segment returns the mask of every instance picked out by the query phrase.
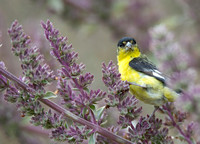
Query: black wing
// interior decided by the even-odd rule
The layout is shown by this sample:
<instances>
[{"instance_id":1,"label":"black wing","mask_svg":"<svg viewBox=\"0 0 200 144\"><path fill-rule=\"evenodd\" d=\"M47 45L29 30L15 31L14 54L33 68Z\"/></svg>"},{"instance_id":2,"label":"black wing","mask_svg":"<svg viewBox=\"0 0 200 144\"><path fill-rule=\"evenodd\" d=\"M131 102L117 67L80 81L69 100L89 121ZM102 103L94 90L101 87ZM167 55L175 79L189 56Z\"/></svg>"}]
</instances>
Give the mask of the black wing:
<instances>
[{"instance_id":1,"label":"black wing","mask_svg":"<svg viewBox=\"0 0 200 144\"><path fill-rule=\"evenodd\" d=\"M140 58L136 58L132 59L129 63L129 66L133 68L135 70L143 73L153 77L157 79L163 83L165 86L166 82L164 76L162 74L153 63L152 63L145 57L138 57Z\"/></svg>"}]
</instances>

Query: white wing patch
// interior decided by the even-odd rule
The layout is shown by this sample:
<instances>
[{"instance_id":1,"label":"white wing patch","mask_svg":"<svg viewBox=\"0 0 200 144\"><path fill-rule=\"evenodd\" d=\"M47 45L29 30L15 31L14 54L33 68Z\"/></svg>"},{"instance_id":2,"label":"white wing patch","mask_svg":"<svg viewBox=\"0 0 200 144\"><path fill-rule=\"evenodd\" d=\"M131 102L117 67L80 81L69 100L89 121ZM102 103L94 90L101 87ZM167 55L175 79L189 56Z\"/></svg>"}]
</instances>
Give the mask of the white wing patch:
<instances>
[{"instance_id":1,"label":"white wing patch","mask_svg":"<svg viewBox=\"0 0 200 144\"><path fill-rule=\"evenodd\" d=\"M156 70L153 70L157 73L162 74L160 71Z\"/></svg>"},{"instance_id":2,"label":"white wing patch","mask_svg":"<svg viewBox=\"0 0 200 144\"><path fill-rule=\"evenodd\" d=\"M152 71L153 76L157 77L164 80L166 79L161 75L162 73L160 71L156 70L153 72Z\"/></svg>"}]
</instances>

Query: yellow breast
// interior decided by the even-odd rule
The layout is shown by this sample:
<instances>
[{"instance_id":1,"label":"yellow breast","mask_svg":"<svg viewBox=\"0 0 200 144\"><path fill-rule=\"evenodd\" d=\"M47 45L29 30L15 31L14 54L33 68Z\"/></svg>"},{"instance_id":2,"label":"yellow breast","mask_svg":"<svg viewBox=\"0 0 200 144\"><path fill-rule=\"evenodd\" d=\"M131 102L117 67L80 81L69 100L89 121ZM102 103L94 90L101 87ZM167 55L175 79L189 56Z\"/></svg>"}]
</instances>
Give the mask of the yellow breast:
<instances>
[{"instance_id":1,"label":"yellow breast","mask_svg":"<svg viewBox=\"0 0 200 144\"><path fill-rule=\"evenodd\" d=\"M165 101L164 97L163 96L163 84L158 80L153 77L147 75L142 73L135 70L129 66L129 62L133 59L132 58L127 56L120 60L118 59L118 65L119 71L121 75L121 79L124 81L126 81L137 84L143 86L152 87L149 89L145 89L141 87L133 85L130 86L130 92L135 95L138 99L146 103L154 105L162 105Z\"/></svg>"},{"instance_id":2,"label":"yellow breast","mask_svg":"<svg viewBox=\"0 0 200 144\"><path fill-rule=\"evenodd\" d=\"M128 57L120 61L118 61L118 65L119 71L121 75L121 78L124 82L125 80L131 82L132 80L132 82L136 81L141 78L140 74L133 69L129 66L130 58L128 58Z\"/></svg>"}]
</instances>

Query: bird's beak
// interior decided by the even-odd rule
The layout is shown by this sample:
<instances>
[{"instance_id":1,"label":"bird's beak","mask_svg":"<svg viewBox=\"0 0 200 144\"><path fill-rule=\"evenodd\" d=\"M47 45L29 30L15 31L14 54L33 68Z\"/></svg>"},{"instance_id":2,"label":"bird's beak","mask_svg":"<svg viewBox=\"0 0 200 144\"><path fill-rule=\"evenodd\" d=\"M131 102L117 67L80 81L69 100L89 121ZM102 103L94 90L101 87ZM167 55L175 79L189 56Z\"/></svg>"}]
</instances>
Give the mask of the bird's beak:
<instances>
[{"instance_id":1,"label":"bird's beak","mask_svg":"<svg viewBox=\"0 0 200 144\"><path fill-rule=\"evenodd\" d=\"M128 42L127 43L125 46L126 47L126 51L131 50L133 50L132 45L133 47L132 43Z\"/></svg>"}]
</instances>

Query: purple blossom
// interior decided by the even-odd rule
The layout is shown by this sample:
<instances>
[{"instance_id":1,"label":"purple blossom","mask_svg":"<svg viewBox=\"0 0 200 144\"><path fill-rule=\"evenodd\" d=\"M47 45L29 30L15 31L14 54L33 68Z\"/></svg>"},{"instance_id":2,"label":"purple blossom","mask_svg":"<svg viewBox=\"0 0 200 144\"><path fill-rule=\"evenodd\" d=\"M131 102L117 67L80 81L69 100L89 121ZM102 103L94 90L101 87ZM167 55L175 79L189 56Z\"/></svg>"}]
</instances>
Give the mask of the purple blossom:
<instances>
[{"instance_id":1,"label":"purple blossom","mask_svg":"<svg viewBox=\"0 0 200 144\"><path fill-rule=\"evenodd\" d=\"M188 127L187 131L184 131L179 124L180 123L181 123L187 118L187 114L185 112L177 111L174 105L172 104L174 103L166 103L166 104L162 106L162 107L164 111L168 116L169 117L166 117L164 125L169 126L175 127L179 132L184 139L186 141L190 144L192 144L192 131L193 131L192 127L193 123L190 123L188 126ZM179 137L180 140L183 138Z\"/></svg>"},{"instance_id":2,"label":"purple blossom","mask_svg":"<svg viewBox=\"0 0 200 144\"><path fill-rule=\"evenodd\" d=\"M126 96L129 91L129 86L126 82L122 81L121 82L120 75L117 70L117 68L113 63L111 60L108 65L107 67L103 62L102 67L102 71L103 75L102 79L104 83L108 88L109 92L112 95L109 95L109 98L112 99L110 102L112 103L112 101L114 98L114 97L118 97L118 99L122 99Z\"/></svg>"},{"instance_id":3,"label":"purple blossom","mask_svg":"<svg viewBox=\"0 0 200 144\"><path fill-rule=\"evenodd\" d=\"M106 93L99 89L97 90L90 90L88 86L92 84L94 77L92 74L88 73L83 74L83 72L85 65L81 63L77 64L76 62L78 58L78 53L74 52L71 44L67 44L68 42L66 37L59 36L59 31L55 29L50 21L45 22L47 23L42 22L42 26L45 31L45 35L47 39L50 43L52 48L51 54L59 61L62 66L61 70L58 70L58 81L57 85L58 91L58 95L63 98L63 104L73 113L79 115L87 120L99 125L104 122L103 118L104 112L97 116L98 110L94 104L101 100L105 97ZM68 129L66 134L71 135L72 139L75 139L77 142L82 141L81 134L84 130L84 128L80 127L79 128L75 125Z\"/></svg>"},{"instance_id":4,"label":"purple blossom","mask_svg":"<svg viewBox=\"0 0 200 144\"><path fill-rule=\"evenodd\" d=\"M183 47L175 40L173 33L169 32L165 26L163 25L159 25L150 30L150 31L152 39L151 44L151 49L154 53L156 57L159 61L162 61L162 64L160 64L160 67L162 71L164 71L169 74L169 73L176 72L180 72L181 69L186 69L191 62L190 60L191 60L190 56L186 53L188 52L181 48Z\"/></svg>"},{"instance_id":5,"label":"purple blossom","mask_svg":"<svg viewBox=\"0 0 200 144\"><path fill-rule=\"evenodd\" d=\"M4 99L9 102L13 103L17 102L17 101L20 96L20 95L17 89L13 87L9 87L11 88L7 88L6 94L4 95Z\"/></svg>"},{"instance_id":6,"label":"purple blossom","mask_svg":"<svg viewBox=\"0 0 200 144\"><path fill-rule=\"evenodd\" d=\"M58 114L54 113L52 114L51 110L47 111L49 112L44 112L44 111L43 109L41 113L40 111L33 117L32 118L30 122L37 126L40 125L47 129L56 128L60 127L61 126L63 122L62 115L59 116Z\"/></svg>"},{"instance_id":7,"label":"purple blossom","mask_svg":"<svg viewBox=\"0 0 200 144\"><path fill-rule=\"evenodd\" d=\"M62 127L59 127L52 131L51 136L50 134L50 138L54 139L58 141L66 141L67 137L66 139L66 130L64 126L60 126Z\"/></svg>"},{"instance_id":8,"label":"purple blossom","mask_svg":"<svg viewBox=\"0 0 200 144\"><path fill-rule=\"evenodd\" d=\"M137 118L141 112L142 108L143 107L138 108L137 105L138 102L136 98L133 96L128 95L129 90L129 86L126 82L121 80L119 72L117 71L117 67L114 65L112 61L110 61L107 67L103 62L102 67L103 78L102 79L104 83L108 88L109 92L108 97L110 99L106 99L106 102L108 106L114 107L116 106L121 115L120 114L118 124L122 125L122 128L124 128L128 127L131 123L131 121Z\"/></svg>"},{"instance_id":9,"label":"purple blossom","mask_svg":"<svg viewBox=\"0 0 200 144\"><path fill-rule=\"evenodd\" d=\"M49 83L55 79L55 77L52 70L51 70L47 64L41 64L44 60L43 56L39 53L39 49L35 47L30 47L31 41L29 36L25 34L23 30L21 25L16 21L14 21L11 27L8 31L10 38L11 36L12 44L12 50L15 55L19 57L22 63L21 66L23 70L23 73L26 77L26 79L29 79L29 83L32 88L37 89L43 89L43 85L44 86L48 83Z\"/></svg>"},{"instance_id":10,"label":"purple blossom","mask_svg":"<svg viewBox=\"0 0 200 144\"><path fill-rule=\"evenodd\" d=\"M81 73L82 73L85 67L85 65L81 63L80 64L72 63L74 64L70 67L72 68L68 70L71 70L70 73L72 76L77 76Z\"/></svg>"},{"instance_id":11,"label":"purple blossom","mask_svg":"<svg viewBox=\"0 0 200 144\"><path fill-rule=\"evenodd\" d=\"M30 37L24 33L24 32L21 25L16 21L14 21L11 27L8 31L9 35L11 38L12 46L12 50L14 54L20 58L21 62L21 67L23 71L24 77L20 77L20 82L24 83L23 82L28 84L29 88L26 89L26 91L16 84L14 84L14 88L10 83L4 96L4 99L10 102L16 102L18 110L20 111L23 117L27 115L32 116L31 121L32 124L36 125L40 125L44 127L45 128L56 128L62 125L62 118L55 113L52 113L50 109L48 112L45 112L38 99L44 96L46 92L44 88L44 87L55 79L55 74L54 76L53 72L47 64L43 63L44 59L42 55L39 53L39 49L30 45L31 43Z\"/></svg>"},{"instance_id":12,"label":"purple blossom","mask_svg":"<svg viewBox=\"0 0 200 144\"><path fill-rule=\"evenodd\" d=\"M14 139L20 142L20 143L24 143L37 144L42 143L38 140L40 139L32 139L32 136L30 135L24 135L24 130L26 127L27 126L23 126L21 122L22 118L20 117L18 112L17 111L15 107L15 105L8 105L7 101L6 103L2 98L0 100L0 116L1 114L0 121L1 130L3 133L4 131L7 136L13 136L16 138ZM1 97L3 97L4 96L0 94Z\"/></svg>"},{"instance_id":13,"label":"purple blossom","mask_svg":"<svg viewBox=\"0 0 200 144\"><path fill-rule=\"evenodd\" d=\"M176 138L184 140L190 143L192 142L194 123L188 123L186 130L179 124L189 117L187 113L178 110L170 103L165 104L160 110L167 115L165 122L155 117L155 115L143 117L142 115L137 122L136 120L142 112L142 107L137 107L138 100L133 96L129 94L129 85L126 81L122 81L115 65L111 61L107 66L103 63L102 65L103 81L108 90L108 94L100 89L92 90L90 86L94 80L94 76L88 72L84 73L85 64L77 64L78 55L73 49L71 44L68 44L67 37L59 36L59 31L55 29L50 21L42 22L42 27L44 28L46 39L50 42L51 48L51 53L54 58L60 62L61 67L58 71L58 76L55 78L52 71L48 65L42 62L45 60L36 47L30 47L30 37L24 33L21 26L15 21L9 30L9 34L11 37L13 46L12 50L20 59L22 63L23 77L17 78L5 70L4 64L0 62L0 87L7 90L4 97L7 101L16 103L18 109L21 113L23 117L27 115L31 117L31 123L37 126L41 126L44 128L51 129L51 138L58 141L67 141L70 143L80 143L91 140L97 143L142 143L147 144L156 143L173 144L173 138L168 134L169 130L167 127L173 127L177 129L179 134ZM157 34L154 36L159 39L155 45L158 49L162 46L166 46L166 49L170 46L179 52L179 43L175 44L171 38L171 35L166 32L166 36ZM117 120L118 126L109 125L105 126L108 116L106 112L108 108L116 108L116 113L119 114L119 119ZM63 100L62 104L67 108L65 109L44 97L49 94L54 96L58 95ZM181 73L181 70L174 74L173 80L182 84L187 83L181 78L185 75L191 76L191 73ZM57 92L46 92L45 86L54 80L57 80ZM186 68L187 64L179 67L175 66L181 61L174 59L175 63L172 70L177 70ZM45 111L40 101L61 114L54 113L50 110ZM198 95L199 89L188 85L186 87ZM104 99L106 104L99 108L97 104ZM172 52L169 56L160 58L166 59L175 57ZM10 79L16 83L13 83L7 80ZM64 119L63 116L67 116L69 119ZM191 94L184 92L184 95ZM191 100L195 99L191 95ZM167 49L165 52L170 52ZM170 43L164 43L168 41Z\"/></svg>"},{"instance_id":14,"label":"purple blossom","mask_svg":"<svg viewBox=\"0 0 200 144\"><path fill-rule=\"evenodd\" d=\"M78 53L71 51L72 50L72 46L70 43L68 46L67 41L67 37L59 37L59 31L53 28L53 27L52 23L48 20L46 24L43 21L41 24L45 31L45 35L47 39L50 43L52 48L51 54L63 65L68 68L76 61L78 57Z\"/></svg>"},{"instance_id":15,"label":"purple blossom","mask_svg":"<svg viewBox=\"0 0 200 144\"><path fill-rule=\"evenodd\" d=\"M71 44L68 44L67 37L59 37L59 31L53 28L52 22L48 21L46 23L42 22L42 25L45 31L45 35L47 39L50 43L52 48L51 52L54 56L60 63L63 67L62 69L58 71L59 75L58 80L58 94L63 97L64 101L63 104L66 104L66 106L76 113L80 113L83 109L85 107L87 107L102 99L105 95L106 93L99 90L93 91L88 89L88 86L93 82L94 78L93 74L88 73L82 74L83 71L85 67L83 63L77 64L76 61L79 55L75 52L74 52ZM79 110L74 107L81 107L81 110ZM74 110L77 109L78 111Z\"/></svg>"},{"instance_id":16,"label":"purple blossom","mask_svg":"<svg viewBox=\"0 0 200 144\"><path fill-rule=\"evenodd\" d=\"M199 107L197 101L199 101L199 94L200 88L199 84L196 84L197 74L194 68L190 67L192 58L187 50L182 48L186 45L182 45L182 42L177 42L173 33L168 30L166 26L160 25L150 30L152 38L151 48L160 62L160 68L165 72L171 74L169 81L168 79L169 86L182 92L175 105L166 103L168 104L163 105L163 108L168 116L165 121L164 125L175 127L188 143L192 143L191 139L192 139L192 129L189 130L191 135L188 135L179 124L184 122L188 118L188 114L192 115L192 113L199 116L199 110L198 112ZM186 108L185 109L190 112L183 112L179 110L176 110L176 107ZM188 126L193 124L190 121Z\"/></svg>"},{"instance_id":17,"label":"purple blossom","mask_svg":"<svg viewBox=\"0 0 200 144\"><path fill-rule=\"evenodd\" d=\"M157 118L154 117L156 116L152 116L151 119L148 115L147 117L140 117L140 119L138 123L134 126L132 123L131 126L129 129L129 138L134 142L139 143L143 143L147 144L152 143L157 143L162 142L167 144L168 143L173 143L172 139L169 139L168 134L168 129L164 127L165 128L161 128L162 124L162 120Z\"/></svg>"},{"instance_id":18,"label":"purple blossom","mask_svg":"<svg viewBox=\"0 0 200 144\"><path fill-rule=\"evenodd\" d=\"M86 87L92 83L94 79L93 80L94 76L89 73L84 74L86 75L80 75L77 81L78 86L82 87L83 89L86 88L88 88Z\"/></svg>"},{"instance_id":19,"label":"purple blossom","mask_svg":"<svg viewBox=\"0 0 200 144\"><path fill-rule=\"evenodd\" d=\"M73 142L78 143L82 142L85 138L86 139L85 135L86 133L86 129L88 128L84 127L79 127L76 125L72 126L70 126L68 130L67 129L66 133L69 138L68 137L69 141L69 142Z\"/></svg>"},{"instance_id":20,"label":"purple blossom","mask_svg":"<svg viewBox=\"0 0 200 144\"><path fill-rule=\"evenodd\" d=\"M70 142L73 143L79 143L83 142L83 140L87 138L86 136L88 132L88 131L86 127L79 127L75 125L73 126L69 126L71 127L67 128L63 126L61 126L52 131L50 138L51 136L51 138L56 140L59 141L64 141L68 140L69 144Z\"/></svg>"}]
</instances>

